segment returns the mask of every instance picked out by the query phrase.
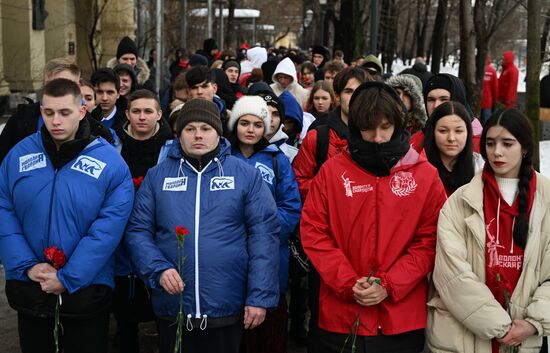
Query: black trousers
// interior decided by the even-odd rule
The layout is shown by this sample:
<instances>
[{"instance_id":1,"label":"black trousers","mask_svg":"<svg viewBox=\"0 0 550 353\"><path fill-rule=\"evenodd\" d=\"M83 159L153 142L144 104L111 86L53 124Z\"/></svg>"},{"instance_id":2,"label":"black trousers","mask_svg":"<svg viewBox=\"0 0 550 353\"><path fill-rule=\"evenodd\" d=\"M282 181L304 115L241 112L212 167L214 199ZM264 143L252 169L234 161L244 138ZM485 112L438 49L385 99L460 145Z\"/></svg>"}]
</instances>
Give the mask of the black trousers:
<instances>
[{"instance_id":1,"label":"black trousers","mask_svg":"<svg viewBox=\"0 0 550 353\"><path fill-rule=\"evenodd\" d=\"M227 326L212 328L207 327L204 331L196 326L192 331L188 331L184 325L181 348L181 352L206 353L238 353L243 329L243 321L238 321L237 323ZM173 320L158 319L159 341L159 353L173 353L175 344L176 326Z\"/></svg>"},{"instance_id":2,"label":"black trousers","mask_svg":"<svg viewBox=\"0 0 550 353\"><path fill-rule=\"evenodd\" d=\"M155 320L149 293L143 282L134 275L123 277L115 277L115 288L113 292L113 300L112 311L116 320L116 326L115 343L118 353L139 353L139 338L138 334L140 322L145 322Z\"/></svg>"},{"instance_id":3,"label":"black trousers","mask_svg":"<svg viewBox=\"0 0 550 353\"><path fill-rule=\"evenodd\" d=\"M107 352L108 346L109 312L105 311L93 317L84 319L77 319L61 318L60 321L63 327L59 334L59 339L60 351L67 353L100 353ZM18 325L20 345L22 353L51 353L55 352L55 343L53 334L54 326L54 318L41 318L19 313L18 314Z\"/></svg>"},{"instance_id":4,"label":"black trousers","mask_svg":"<svg viewBox=\"0 0 550 353\"><path fill-rule=\"evenodd\" d=\"M310 316L307 341L307 353L318 353L320 350L320 330L318 325L319 315L319 305L320 283L320 276L313 266L311 266L308 275L308 303L310 311Z\"/></svg>"},{"instance_id":5,"label":"black trousers","mask_svg":"<svg viewBox=\"0 0 550 353\"><path fill-rule=\"evenodd\" d=\"M419 353L423 351L425 339L424 334L424 329L419 330L411 331L395 335L384 335L380 334L376 336L357 336L356 343L356 353ZM328 332L321 329L319 331L320 345L318 353L340 353L348 335L344 334ZM352 344L352 337L350 336L343 352L351 352Z\"/></svg>"}]
</instances>

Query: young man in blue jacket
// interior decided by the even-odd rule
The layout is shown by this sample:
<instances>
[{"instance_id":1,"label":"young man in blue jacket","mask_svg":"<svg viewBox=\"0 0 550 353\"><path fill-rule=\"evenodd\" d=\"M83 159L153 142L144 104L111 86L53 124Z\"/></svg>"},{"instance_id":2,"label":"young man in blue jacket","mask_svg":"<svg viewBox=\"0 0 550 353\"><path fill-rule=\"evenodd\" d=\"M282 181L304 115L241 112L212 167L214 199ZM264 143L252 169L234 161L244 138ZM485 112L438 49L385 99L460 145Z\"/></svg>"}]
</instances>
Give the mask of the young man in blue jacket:
<instances>
[{"instance_id":1,"label":"young man in blue jacket","mask_svg":"<svg viewBox=\"0 0 550 353\"><path fill-rule=\"evenodd\" d=\"M277 307L279 299L278 269L279 265L279 218L276 204L270 191L255 168L231 155L229 143L222 136L222 126L217 105L210 100L192 99L178 113L176 125L178 138L174 143L165 160L149 170L136 195L136 200L124 239L125 244L141 277L152 290L152 302L158 322L161 353L173 352L176 338L176 327L174 321L179 312L179 297L183 294L183 312L185 319L181 344L182 352L197 352L238 353L242 329L253 329L264 321L267 309ZM183 253L185 260L182 270L178 271L178 246L175 230L179 225L190 230L185 240Z\"/></svg>"},{"instance_id":2,"label":"young man in blue jacket","mask_svg":"<svg viewBox=\"0 0 550 353\"><path fill-rule=\"evenodd\" d=\"M133 186L128 168L115 149L103 139L91 135L85 109L82 104L79 86L68 79L55 79L44 87L41 109L44 125L38 132L24 139L9 152L0 167L0 256L6 271L6 293L10 306L18 311L19 338L22 352L52 352L56 350L54 336L54 319L57 301L62 328L58 333L59 350L66 352L107 352L109 308L114 280L114 260L113 253L121 239L133 201ZM64 253L65 263L56 268L46 259L45 250L54 246Z\"/></svg>"}]
</instances>

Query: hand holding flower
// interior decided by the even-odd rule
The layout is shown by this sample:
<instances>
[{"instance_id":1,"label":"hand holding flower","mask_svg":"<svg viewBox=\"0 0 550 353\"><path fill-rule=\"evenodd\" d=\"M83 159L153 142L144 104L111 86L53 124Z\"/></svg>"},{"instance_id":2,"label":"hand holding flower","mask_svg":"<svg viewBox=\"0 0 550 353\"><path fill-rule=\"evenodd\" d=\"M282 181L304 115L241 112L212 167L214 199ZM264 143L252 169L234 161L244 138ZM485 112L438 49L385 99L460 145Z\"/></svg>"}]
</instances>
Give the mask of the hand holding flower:
<instances>
[{"instance_id":1,"label":"hand holding flower","mask_svg":"<svg viewBox=\"0 0 550 353\"><path fill-rule=\"evenodd\" d=\"M57 271L53 272L44 272L40 275L43 280L40 283L42 290L47 293L54 294L60 294L64 292L65 288L59 280L57 276Z\"/></svg>"},{"instance_id":2,"label":"hand holding flower","mask_svg":"<svg viewBox=\"0 0 550 353\"><path fill-rule=\"evenodd\" d=\"M174 295L178 294L182 292L185 286L177 270L173 269L168 269L163 272L160 277L159 283L169 294Z\"/></svg>"},{"instance_id":3,"label":"hand holding flower","mask_svg":"<svg viewBox=\"0 0 550 353\"><path fill-rule=\"evenodd\" d=\"M502 338L497 340L501 343L510 346L518 346L526 339L531 336L536 334L537 330L532 324L525 320L517 319L512 321L512 326L506 335Z\"/></svg>"},{"instance_id":4,"label":"hand holding flower","mask_svg":"<svg viewBox=\"0 0 550 353\"><path fill-rule=\"evenodd\" d=\"M49 264L47 263L39 263L30 268L27 272L28 277L33 281L37 282L41 282L44 280L43 273L49 273L56 272L55 268Z\"/></svg>"},{"instance_id":5,"label":"hand holding flower","mask_svg":"<svg viewBox=\"0 0 550 353\"><path fill-rule=\"evenodd\" d=\"M370 306L378 304L387 298L388 294L385 288L379 284L379 279L375 277L363 277L357 281L352 289L354 293L354 297L357 303L364 306Z\"/></svg>"}]
</instances>

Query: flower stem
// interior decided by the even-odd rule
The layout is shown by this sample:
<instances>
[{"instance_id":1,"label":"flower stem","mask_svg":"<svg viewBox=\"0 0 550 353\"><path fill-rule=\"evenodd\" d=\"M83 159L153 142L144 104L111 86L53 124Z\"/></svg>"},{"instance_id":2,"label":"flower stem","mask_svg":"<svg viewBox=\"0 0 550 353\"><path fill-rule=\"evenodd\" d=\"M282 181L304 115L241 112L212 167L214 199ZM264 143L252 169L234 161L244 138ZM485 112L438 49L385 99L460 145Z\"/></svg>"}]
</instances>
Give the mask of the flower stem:
<instances>
[{"instance_id":1,"label":"flower stem","mask_svg":"<svg viewBox=\"0 0 550 353\"><path fill-rule=\"evenodd\" d=\"M54 316L54 330L53 332L55 344L55 353L59 353L59 336L58 338L59 328L60 324L59 313L61 298L61 294L58 294L56 298L56 304Z\"/></svg>"}]
</instances>

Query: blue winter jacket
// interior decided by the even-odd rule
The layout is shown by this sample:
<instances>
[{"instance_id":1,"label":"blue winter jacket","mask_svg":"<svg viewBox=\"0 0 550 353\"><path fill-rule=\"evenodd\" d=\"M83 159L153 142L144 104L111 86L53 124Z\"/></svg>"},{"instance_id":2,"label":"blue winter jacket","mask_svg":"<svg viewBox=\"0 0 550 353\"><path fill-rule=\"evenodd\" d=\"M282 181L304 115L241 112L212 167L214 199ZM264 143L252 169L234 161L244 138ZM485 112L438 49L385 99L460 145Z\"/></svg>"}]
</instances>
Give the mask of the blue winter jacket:
<instances>
[{"instance_id":1,"label":"blue winter jacket","mask_svg":"<svg viewBox=\"0 0 550 353\"><path fill-rule=\"evenodd\" d=\"M29 281L26 271L36 264L46 262L43 252L46 247L57 246L66 254L67 262L57 273L60 281L70 294L92 284L101 284L114 287L114 258L113 253L120 241L130 213L133 200L133 185L128 167L113 147L102 138L95 139L71 161L58 170L55 170L43 146L40 131L24 139L12 149L0 167L0 257L4 265L7 280Z\"/></svg>"},{"instance_id":2,"label":"blue winter jacket","mask_svg":"<svg viewBox=\"0 0 550 353\"><path fill-rule=\"evenodd\" d=\"M300 195L296 178L289 160L281 150L275 145L271 144L262 150L255 153L248 159L236 149L234 149L234 156L238 157L257 169L260 173L264 181L269 188L275 200L277 205L281 230L279 234L279 253L280 257L279 278L279 287L281 292L285 293L288 289L289 255L290 254L288 242L291 234L295 229L299 222L302 207ZM275 173L274 163L275 159L277 166L277 172Z\"/></svg>"},{"instance_id":3,"label":"blue winter jacket","mask_svg":"<svg viewBox=\"0 0 550 353\"><path fill-rule=\"evenodd\" d=\"M229 143L221 137L220 153L199 172L183 157L179 141L175 141L166 160L149 170L137 193L133 211L125 234L124 241L140 276L152 290L153 309L156 315L174 317L179 312L179 295L169 295L159 284L160 275L167 269L177 268L178 248L175 232L176 226L183 226L191 232L185 238L184 253L185 259L182 278L185 284L184 293L184 312L186 316L198 319L243 316L244 305L267 308L277 307L279 296L277 272L279 264L277 253L279 226L276 205L267 187L256 170L231 155Z\"/></svg>"}]
</instances>

